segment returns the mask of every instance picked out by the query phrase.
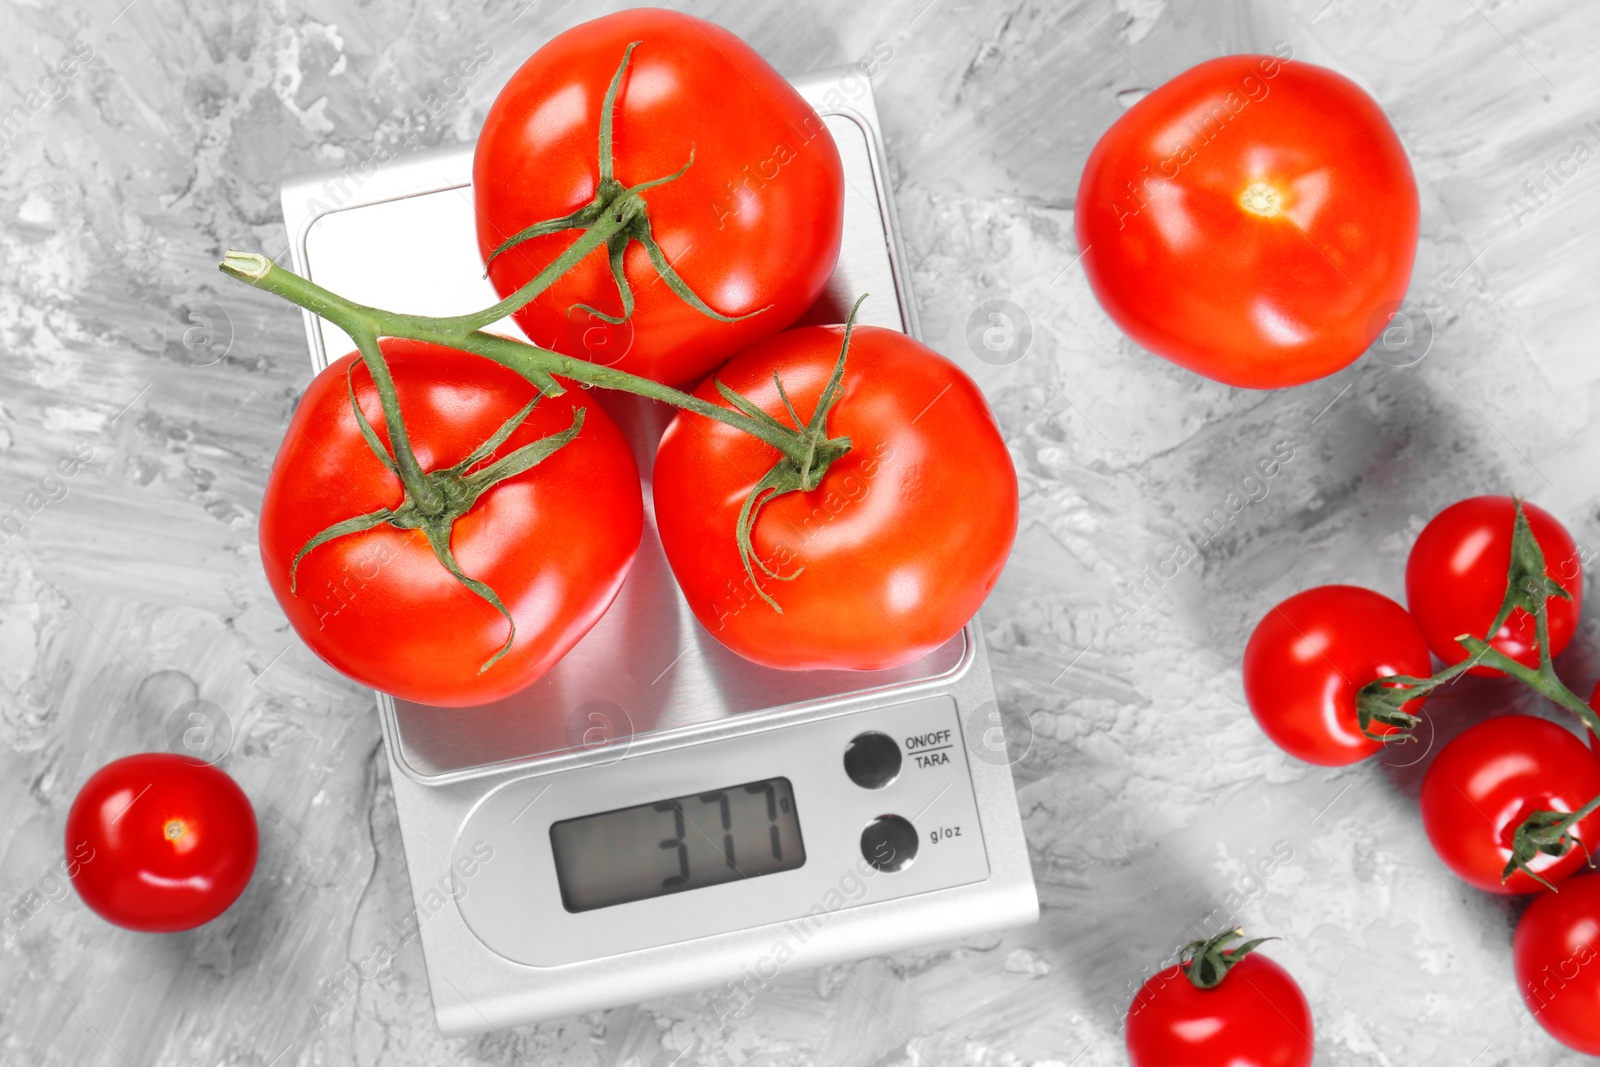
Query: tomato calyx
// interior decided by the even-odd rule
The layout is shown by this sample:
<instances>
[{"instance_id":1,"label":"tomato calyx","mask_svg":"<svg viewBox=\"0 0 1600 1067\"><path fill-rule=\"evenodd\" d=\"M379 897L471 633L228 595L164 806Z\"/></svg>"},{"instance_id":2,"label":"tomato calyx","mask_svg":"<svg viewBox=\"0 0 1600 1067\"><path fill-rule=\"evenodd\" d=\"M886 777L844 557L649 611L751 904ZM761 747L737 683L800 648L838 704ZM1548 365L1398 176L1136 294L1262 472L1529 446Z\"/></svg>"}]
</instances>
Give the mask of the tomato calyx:
<instances>
[{"instance_id":1,"label":"tomato calyx","mask_svg":"<svg viewBox=\"0 0 1600 1067\"><path fill-rule=\"evenodd\" d=\"M674 269L652 234L647 206L640 193L678 179L693 165L694 151L691 145L688 161L677 172L626 188L614 175L613 135L616 99L634 50L643 42L635 40L629 44L603 98L599 136L599 177L594 197L587 205L569 214L531 224L500 244L487 256L486 269L497 257L531 239L573 229L602 234L612 276L622 305L622 313L614 316L581 302L574 307L613 325L624 323L633 313L634 293L625 271L625 255L630 244L637 241L645 250L656 273L676 296L700 313L722 323L739 322L770 309L770 305L734 318L721 314L706 304Z\"/></svg>"},{"instance_id":2,"label":"tomato calyx","mask_svg":"<svg viewBox=\"0 0 1600 1067\"><path fill-rule=\"evenodd\" d=\"M1512 854L1502 873L1502 885L1520 869L1553 893L1558 888L1531 868L1531 864L1540 854L1560 858L1569 854L1575 845L1583 848L1590 867L1594 866L1593 856L1587 844L1574 831L1581 822L1600 807L1600 795L1572 813L1547 810L1535 811L1526 817L1513 833Z\"/></svg>"},{"instance_id":3,"label":"tomato calyx","mask_svg":"<svg viewBox=\"0 0 1600 1067\"><path fill-rule=\"evenodd\" d=\"M1365 736L1385 744L1409 739L1420 718L1404 710L1403 705L1426 695L1478 665L1489 666L1524 683L1542 696L1576 714L1590 729L1600 733L1600 716L1566 687L1554 670L1551 653L1547 602L1552 596L1570 600L1572 595L1547 573L1544 552L1532 530L1521 501L1517 498L1505 597L1484 638L1465 634L1455 638L1470 656L1429 678L1388 676L1363 685L1357 696L1358 721ZM1496 648L1490 642L1518 609L1535 619L1540 665L1532 669ZM1384 734L1373 733L1371 727L1376 721L1395 728Z\"/></svg>"},{"instance_id":4,"label":"tomato calyx","mask_svg":"<svg viewBox=\"0 0 1600 1067\"><path fill-rule=\"evenodd\" d=\"M1197 940L1189 943L1181 952L1179 958L1179 968L1195 988L1203 990L1214 989L1225 979L1230 970L1265 942L1278 939L1273 937L1254 939L1232 947L1227 946L1244 936L1242 928L1234 928L1217 935L1209 940Z\"/></svg>"},{"instance_id":5,"label":"tomato calyx","mask_svg":"<svg viewBox=\"0 0 1600 1067\"><path fill-rule=\"evenodd\" d=\"M423 473L410 447L396 400L392 406L380 391L390 440L387 447L362 410L353 386L353 363L346 373L346 383L352 411L364 440L380 463L400 478L406 499L396 508L385 508L334 523L313 536L296 552L289 569L290 593L296 593L298 567L303 557L334 539L387 525L402 530L421 530L441 565L462 585L495 608L507 620L509 632L503 645L478 669L480 674L489 669L512 648L516 633L515 620L491 586L464 573L451 549L451 537L456 521L472 510L480 497L495 485L528 471L574 439L582 428L586 409L576 406L569 428L532 442L489 463L490 458L532 414L542 394L537 394L464 459L450 467ZM418 473L414 480L403 469L407 464ZM428 490L426 506L421 489Z\"/></svg>"},{"instance_id":6,"label":"tomato calyx","mask_svg":"<svg viewBox=\"0 0 1600 1067\"><path fill-rule=\"evenodd\" d=\"M1362 734L1372 740L1387 744L1410 740L1415 727L1421 722L1420 717L1406 710L1406 706L1420 699L1442 682L1433 678L1423 679L1410 676L1387 676L1367 684L1357 693L1357 717ZM1373 727L1374 723L1380 723L1393 728L1383 733L1375 733Z\"/></svg>"},{"instance_id":7,"label":"tomato calyx","mask_svg":"<svg viewBox=\"0 0 1600 1067\"><path fill-rule=\"evenodd\" d=\"M845 324L839 356L808 423L802 421L775 371L773 379L779 395L796 428L791 429L712 376L713 385L724 399L749 417L785 434L795 434L801 447L798 455L786 454L757 482L745 500L737 520L736 537L741 561L754 589L768 605L781 614L777 601L763 589L754 572L757 565L767 577L782 581L794 580L804 569L802 565L786 575L773 570L754 550L752 533L761 509L771 500L792 492L809 492L817 488L831 464L851 450L850 437L827 437L827 416L841 395L841 383L857 312L866 297L864 293L853 305Z\"/></svg>"}]
</instances>

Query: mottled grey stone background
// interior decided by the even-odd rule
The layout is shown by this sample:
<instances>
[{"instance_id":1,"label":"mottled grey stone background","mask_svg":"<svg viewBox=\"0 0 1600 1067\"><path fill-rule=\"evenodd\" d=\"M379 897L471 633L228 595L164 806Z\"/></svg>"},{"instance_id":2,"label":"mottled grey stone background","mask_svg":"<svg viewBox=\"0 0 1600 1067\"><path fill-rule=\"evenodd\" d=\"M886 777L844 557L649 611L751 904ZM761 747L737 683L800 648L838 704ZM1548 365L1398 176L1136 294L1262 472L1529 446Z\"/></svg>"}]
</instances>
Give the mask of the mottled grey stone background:
<instances>
[{"instance_id":1,"label":"mottled grey stone background","mask_svg":"<svg viewBox=\"0 0 1600 1067\"><path fill-rule=\"evenodd\" d=\"M439 1038L414 942L319 1027L317 998L411 906L372 698L319 663L289 631L259 571L254 532L266 471L309 368L299 312L214 272L224 247L284 250L276 187L286 174L359 162L386 146L466 141L515 65L550 34L612 5L512 1L0 0L0 109L13 109L0 159L0 509L40 504L0 552L0 904L30 908L0 953L0 1064L47 1064L1044 1064L1101 1067L1125 1062L1119 1020L1134 984L1198 926L1234 920L1285 939L1268 950L1296 974L1314 1005L1321 1065L1576 1065L1519 1011L1507 948L1518 908L1462 887L1429 854L1414 809L1419 751L1336 773L1298 765L1267 744L1242 707L1238 659L1266 605L1313 583L1353 580L1399 597L1407 541L1440 506L1474 491L1521 492L1555 512L1587 546L1600 546L1594 417L1600 161L1529 201L1523 188L1581 140L1600 150L1600 6L1544 0L1131 0L692 3L793 73L889 52L874 78L926 336L983 382L1015 452L1025 500L1017 553L984 614L1002 698L1029 714L1038 734L1017 781L1045 914L1035 928L781 978L742 1019L719 1029L704 997L686 996L461 1042ZM1235 392L1134 350L1089 297L1070 230L1077 179L1092 140L1143 91L1203 58L1278 43L1357 78L1382 101L1410 152L1423 190L1422 242L1410 298L1428 354L1364 360L1330 379L1278 393ZM234 733L224 766L246 786L261 818L262 858L253 885L222 920L187 935L139 936L101 923L54 876L66 808L85 777L111 757L166 747L174 711L198 699ZM1200 557L1115 625L1112 603L1283 441L1294 456ZM968 316L988 300L1010 300L1032 325L1028 351L1006 366L980 361L966 346ZM225 358L206 366L168 342L169 313L189 298L214 301L233 337ZM1439 738L1519 696L1473 679L1432 703ZM1560 666L1581 692L1600 674L1600 631L1586 627ZM464 85L449 80L449 66L487 46L493 57ZM71 479L40 481L75 447L92 457ZM46 74L75 48L93 56L66 80ZM1251 869L1275 850L1293 855L1262 882Z\"/></svg>"}]
</instances>

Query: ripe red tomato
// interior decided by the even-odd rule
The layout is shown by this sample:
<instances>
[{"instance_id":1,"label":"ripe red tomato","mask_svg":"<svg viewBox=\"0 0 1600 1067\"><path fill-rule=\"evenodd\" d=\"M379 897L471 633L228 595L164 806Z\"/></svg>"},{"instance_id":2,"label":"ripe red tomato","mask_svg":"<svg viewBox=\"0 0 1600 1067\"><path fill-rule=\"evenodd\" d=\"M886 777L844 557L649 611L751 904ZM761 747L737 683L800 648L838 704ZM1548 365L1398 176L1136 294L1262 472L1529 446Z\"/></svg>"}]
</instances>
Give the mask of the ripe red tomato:
<instances>
[{"instance_id":1,"label":"ripe red tomato","mask_svg":"<svg viewBox=\"0 0 1600 1067\"><path fill-rule=\"evenodd\" d=\"M1258 624L1246 648L1243 664L1245 696L1252 713L1272 741L1291 755L1317 765L1338 766L1366 759L1384 746L1361 733L1355 699L1360 688L1378 678L1399 675L1427 678L1433 673L1427 647L1414 621L1399 604L1375 592L1355 586L1332 585L1313 588L1292 596L1271 610ZM1409 701L1404 709L1415 714L1422 700ZM1373 733L1392 732L1385 724L1373 723Z\"/></svg>"},{"instance_id":2,"label":"ripe red tomato","mask_svg":"<svg viewBox=\"0 0 1600 1067\"><path fill-rule=\"evenodd\" d=\"M568 215L590 203L599 188L598 136L604 94L630 43L638 41L617 97L614 138L615 178L627 187L672 174L694 159L683 177L643 193L655 239L678 273L709 307L730 318L768 309L740 322L719 322L692 308L659 281L643 247L634 243L626 254L626 272L638 301L629 324L611 328L573 305L585 304L615 316L623 311L605 249L598 249L515 317L529 339L539 345L669 383L699 378L735 352L790 325L818 298L833 270L842 238L843 172L837 149L822 120L786 81L743 41L720 26L673 11L638 8L602 17L563 32L541 48L513 75L490 109L476 149L474 172L478 238L485 260L501 243L536 222ZM500 294L509 296L573 243L578 231L568 230L524 242L491 262L488 273Z\"/></svg>"},{"instance_id":3,"label":"ripe red tomato","mask_svg":"<svg viewBox=\"0 0 1600 1067\"><path fill-rule=\"evenodd\" d=\"M153 753L123 757L101 768L82 786L68 813L65 832L67 871L85 904L108 922L134 930L156 932L187 930L216 918L237 899L251 879L258 853L258 827L249 799L229 775L209 764L175 754Z\"/></svg>"},{"instance_id":4,"label":"ripe red tomato","mask_svg":"<svg viewBox=\"0 0 1600 1067\"><path fill-rule=\"evenodd\" d=\"M1465 634L1483 638L1505 599L1515 519L1515 501L1508 496L1482 496L1462 500L1444 509L1427 524L1412 547L1406 567L1407 604L1434 654L1449 665L1462 661L1468 653L1455 639ZM1529 525L1544 554L1547 574L1571 594L1571 601L1552 596L1546 600L1552 656L1559 654L1571 640L1581 613L1583 585L1581 559L1572 537L1550 513L1525 501L1523 506ZM1490 642L1493 647L1528 667L1539 666L1535 618L1518 607ZM1497 677L1503 672L1478 665L1470 673Z\"/></svg>"},{"instance_id":5,"label":"ripe red tomato","mask_svg":"<svg viewBox=\"0 0 1600 1067\"><path fill-rule=\"evenodd\" d=\"M300 559L295 592L290 589L290 563L309 539L336 522L403 503L402 483L370 451L351 409L345 374L358 357L352 352L315 377L297 408L269 478L260 521L260 550L272 589L300 637L326 662L358 681L403 699L439 706L471 706L505 697L536 681L588 631L611 603L631 565L642 531L642 499L634 456L616 424L576 388L558 397L544 397L493 458L571 427L576 407L586 407L582 430L573 439L536 466L488 489L455 525L450 545L463 573L492 587L516 621L515 644L502 659L480 671L507 639L508 620L445 570L422 531L385 525L325 542ZM386 339L382 343L416 455L424 471L440 471L464 460L534 396L534 387L514 372L477 356L422 342ZM372 380L362 365L352 376L362 409L382 440L387 441L386 425Z\"/></svg>"},{"instance_id":6,"label":"ripe red tomato","mask_svg":"<svg viewBox=\"0 0 1600 1067\"><path fill-rule=\"evenodd\" d=\"M1536 1021L1557 1040L1568 1047L1592 1056L1600 1056L1600 923L1600 876L1591 875L1572 879L1557 893L1546 893L1532 901L1516 929L1513 946L1514 970L1523 999Z\"/></svg>"},{"instance_id":7,"label":"ripe red tomato","mask_svg":"<svg viewBox=\"0 0 1600 1067\"><path fill-rule=\"evenodd\" d=\"M1111 126L1089 154L1077 193L1075 225L1087 279L1107 313L1137 344L1199 374L1235 386L1267 389L1299 384L1334 373L1359 357L1383 328L1407 290L1417 245L1419 218L1418 190L1403 147L1378 104L1350 80L1324 68L1275 56L1240 55L1217 58L1186 70L1136 103Z\"/></svg>"},{"instance_id":8,"label":"ripe red tomato","mask_svg":"<svg viewBox=\"0 0 1600 1067\"><path fill-rule=\"evenodd\" d=\"M1313 1022L1308 1002L1295 980L1281 966L1257 953L1236 962L1218 986L1205 990L1196 988L1176 965L1148 979L1130 1006L1125 1041L1133 1067L1309 1067L1314 1056Z\"/></svg>"},{"instance_id":9,"label":"ripe red tomato","mask_svg":"<svg viewBox=\"0 0 1600 1067\"><path fill-rule=\"evenodd\" d=\"M1600 765L1580 739L1554 722L1523 715L1507 715L1478 723L1443 747L1425 774L1420 799L1423 827L1437 855L1459 878L1484 891L1501 894L1535 893L1544 887L1525 871L1518 871L1502 884L1502 872L1511 857L1514 832L1526 817L1537 811L1574 812L1600 793ZM1539 854L1529 864L1545 881L1558 886L1585 863L1584 846L1578 845L1562 857ZM1580 822L1575 832L1593 849L1600 838L1599 811Z\"/></svg>"},{"instance_id":10,"label":"ripe red tomato","mask_svg":"<svg viewBox=\"0 0 1600 1067\"><path fill-rule=\"evenodd\" d=\"M1018 526L1018 486L1010 455L979 389L955 364L903 334L879 327L854 328L839 399L829 415L828 433L851 438L852 450L830 466L816 490L776 496L758 515L753 532L755 555L791 581L761 577L761 587L782 606L781 614L762 600L747 576L734 538L743 501L780 456L775 448L743 432L698 415L680 411L661 438L653 476L655 514L665 554L696 618L724 645L757 664L788 669L883 669L919 658L954 636L975 613L1002 571ZM802 419L809 421L839 354L843 328L816 326L788 331L735 356L716 377L776 418L793 425L773 380L776 371ZM708 401L731 407L707 380L695 392Z\"/></svg>"}]
</instances>

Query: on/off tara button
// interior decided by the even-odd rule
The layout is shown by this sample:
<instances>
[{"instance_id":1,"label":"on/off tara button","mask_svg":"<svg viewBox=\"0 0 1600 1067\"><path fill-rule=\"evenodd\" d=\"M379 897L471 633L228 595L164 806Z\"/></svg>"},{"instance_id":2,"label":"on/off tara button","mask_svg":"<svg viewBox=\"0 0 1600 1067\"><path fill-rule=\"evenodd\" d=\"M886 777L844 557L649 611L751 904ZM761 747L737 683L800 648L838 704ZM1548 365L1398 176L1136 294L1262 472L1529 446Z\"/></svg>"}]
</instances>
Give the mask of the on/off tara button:
<instances>
[{"instance_id":1,"label":"on/off tara button","mask_svg":"<svg viewBox=\"0 0 1600 1067\"><path fill-rule=\"evenodd\" d=\"M869 789L879 789L891 783L899 774L902 764L902 751L894 739L881 732L869 731L857 735L848 745L844 755L844 767L849 778L859 786Z\"/></svg>"}]
</instances>

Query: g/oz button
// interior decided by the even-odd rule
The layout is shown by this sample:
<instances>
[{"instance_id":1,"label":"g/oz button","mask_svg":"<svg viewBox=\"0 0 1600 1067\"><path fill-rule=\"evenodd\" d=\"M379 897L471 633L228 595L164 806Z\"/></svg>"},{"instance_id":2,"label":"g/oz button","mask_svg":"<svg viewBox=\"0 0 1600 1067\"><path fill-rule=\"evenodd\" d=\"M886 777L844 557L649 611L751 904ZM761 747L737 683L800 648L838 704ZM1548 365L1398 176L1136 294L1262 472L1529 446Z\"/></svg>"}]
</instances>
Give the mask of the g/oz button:
<instances>
[{"instance_id":1,"label":"g/oz button","mask_svg":"<svg viewBox=\"0 0 1600 1067\"><path fill-rule=\"evenodd\" d=\"M850 779L863 788L878 789L887 785L897 777L902 765L902 753L896 740L876 730L857 735L849 744L844 755L844 767Z\"/></svg>"},{"instance_id":2,"label":"g/oz button","mask_svg":"<svg viewBox=\"0 0 1600 1067\"><path fill-rule=\"evenodd\" d=\"M883 815L870 822L861 834L861 850L866 861L881 872L897 872L909 865L918 853L919 841L915 828L909 821L899 815Z\"/></svg>"}]
</instances>

